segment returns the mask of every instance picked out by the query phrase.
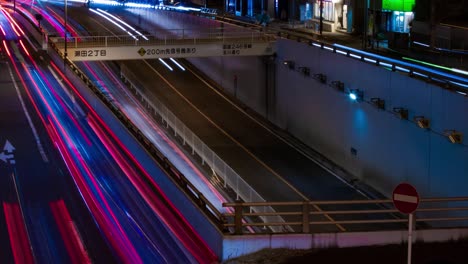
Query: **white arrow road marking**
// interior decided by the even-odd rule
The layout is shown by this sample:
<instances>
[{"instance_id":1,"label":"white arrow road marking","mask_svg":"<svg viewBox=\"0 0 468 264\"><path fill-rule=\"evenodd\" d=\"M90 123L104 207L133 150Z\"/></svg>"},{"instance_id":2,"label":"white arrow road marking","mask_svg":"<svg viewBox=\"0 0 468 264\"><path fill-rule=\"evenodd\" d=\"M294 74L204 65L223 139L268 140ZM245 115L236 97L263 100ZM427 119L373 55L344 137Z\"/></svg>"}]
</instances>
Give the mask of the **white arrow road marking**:
<instances>
[{"instance_id":1,"label":"white arrow road marking","mask_svg":"<svg viewBox=\"0 0 468 264\"><path fill-rule=\"evenodd\" d=\"M38 147L38 149L41 155L44 162L48 162L48 159L46 155L43 147L40 140L36 129L33 123L29 113L26 107L23 99L19 89L17 85L11 68L9 64L7 64L9 70L10 76L13 82L15 88L22 107L29 124L35 138L36 143Z\"/></svg>"},{"instance_id":2,"label":"white arrow road marking","mask_svg":"<svg viewBox=\"0 0 468 264\"><path fill-rule=\"evenodd\" d=\"M13 159L14 157L14 155L12 154L6 154L2 152L0 154L0 160L1 160L7 163L14 164L15 163L14 160L8 160L10 159ZM11 161L12 161L14 162L12 163Z\"/></svg>"},{"instance_id":3,"label":"white arrow road marking","mask_svg":"<svg viewBox=\"0 0 468 264\"><path fill-rule=\"evenodd\" d=\"M6 153L12 153L15 149L15 148L9 141L8 139L5 144L3 149L5 152Z\"/></svg>"},{"instance_id":4,"label":"white arrow road marking","mask_svg":"<svg viewBox=\"0 0 468 264\"><path fill-rule=\"evenodd\" d=\"M410 203L418 203L418 197L414 196L412 196L401 194L394 194L393 199L396 201L400 201Z\"/></svg>"}]
</instances>

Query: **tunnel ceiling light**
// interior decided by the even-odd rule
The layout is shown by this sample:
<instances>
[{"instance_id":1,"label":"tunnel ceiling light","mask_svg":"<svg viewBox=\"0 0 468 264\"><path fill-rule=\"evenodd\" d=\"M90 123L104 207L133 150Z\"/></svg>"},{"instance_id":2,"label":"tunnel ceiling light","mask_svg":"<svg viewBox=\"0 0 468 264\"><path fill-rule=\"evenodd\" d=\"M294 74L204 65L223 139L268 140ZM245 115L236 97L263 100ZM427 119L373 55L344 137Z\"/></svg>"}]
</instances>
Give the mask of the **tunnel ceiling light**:
<instances>
[{"instance_id":1,"label":"tunnel ceiling light","mask_svg":"<svg viewBox=\"0 0 468 264\"><path fill-rule=\"evenodd\" d=\"M380 109L384 110L385 108L385 100L384 100L380 98L371 98L371 103L376 107L379 109Z\"/></svg>"},{"instance_id":2,"label":"tunnel ceiling light","mask_svg":"<svg viewBox=\"0 0 468 264\"><path fill-rule=\"evenodd\" d=\"M455 144L459 144L462 143L463 138L463 134L462 133L455 130L446 130L445 132L444 130L444 135L447 136L451 143Z\"/></svg>"},{"instance_id":3,"label":"tunnel ceiling light","mask_svg":"<svg viewBox=\"0 0 468 264\"><path fill-rule=\"evenodd\" d=\"M416 116L415 115L414 120L419 127L425 129L429 129L430 127L430 123L429 119L428 119L423 116Z\"/></svg>"},{"instance_id":4,"label":"tunnel ceiling light","mask_svg":"<svg viewBox=\"0 0 468 264\"><path fill-rule=\"evenodd\" d=\"M349 93L349 98L354 101L362 100L363 98L363 92L358 89L351 89Z\"/></svg>"}]
</instances>

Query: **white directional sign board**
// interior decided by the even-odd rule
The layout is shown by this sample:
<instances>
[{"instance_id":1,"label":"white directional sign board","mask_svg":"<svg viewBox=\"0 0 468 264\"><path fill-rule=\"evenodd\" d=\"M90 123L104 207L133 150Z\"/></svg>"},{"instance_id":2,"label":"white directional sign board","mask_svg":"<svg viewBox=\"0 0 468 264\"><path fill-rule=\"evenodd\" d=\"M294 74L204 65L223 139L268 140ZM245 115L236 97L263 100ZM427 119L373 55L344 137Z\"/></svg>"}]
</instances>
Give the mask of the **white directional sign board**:
<instances>
[{"instance_id":1,"label":"white directional sign board","mask_svg":"<svg viewBox=\"0 0 468 264\"><path fill-rule=\"evenodd\" d=\"M229 56L251 56L272 55L274 52L272 43L264 42L258 43L235 43L213 44L169 45L147 46L129 46L107 47L83 48L74 48L72 47L67 49L68 58L72 61L91 61L114 60L156 59L159 58L175 58L198 57Z\"/></svg>"}]
</instances>

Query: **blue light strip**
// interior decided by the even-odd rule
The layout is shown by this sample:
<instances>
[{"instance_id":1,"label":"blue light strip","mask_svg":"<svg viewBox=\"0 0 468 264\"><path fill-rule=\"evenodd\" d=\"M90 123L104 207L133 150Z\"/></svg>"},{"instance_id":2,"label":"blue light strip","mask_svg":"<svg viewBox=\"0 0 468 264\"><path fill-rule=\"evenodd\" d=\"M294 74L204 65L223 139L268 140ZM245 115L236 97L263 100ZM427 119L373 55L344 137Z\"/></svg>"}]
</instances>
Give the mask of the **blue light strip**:
<instances>
[{"instance_id":1,"label":"blue light strip","mask_svg":"<svg viewBox=\"0 0 468 264\"><path fill-rule=\"evenodd\" d=\"M406 69L409 68L415 69L443 77L454 84L459 85L464 87L468 87L468 79L452 74L440 71L430 68L415 64L410 63L395 59L393 59L379 55L374 54L335 43L333 46L345 50L355 53L354 54L350 53L350 56L353 57L360 58L361 56L365 56L371 58L381 61L384 61L388 63L392 63L399 66L397 67L405 71L410 71ZM358 53L360 55L354 55ZM385 63L379 63L383 65Z\"/></svg>"}]
</instances>

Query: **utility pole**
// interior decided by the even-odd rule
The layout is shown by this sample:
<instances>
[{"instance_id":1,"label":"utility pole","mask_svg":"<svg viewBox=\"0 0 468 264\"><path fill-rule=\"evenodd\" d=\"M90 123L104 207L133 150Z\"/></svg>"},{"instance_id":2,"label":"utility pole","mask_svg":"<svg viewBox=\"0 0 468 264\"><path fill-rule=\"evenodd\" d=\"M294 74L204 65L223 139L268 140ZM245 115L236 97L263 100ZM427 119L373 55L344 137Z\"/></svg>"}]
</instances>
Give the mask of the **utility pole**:
<instances>
[{"instance_id":1,"label":"utility pole","mask_svg":"<svg viewBox=\"0 0 468 264\"><path fill-rule=\"evenodd\" d=\"M322 35L323 29L323 0L320 0L320 6L319 4L320 14L320 23L319 25L320 35Z\"/></svg>"},{"instance_id":2,"label":"utility pole","mask_svg":"<svg viewBox=\"0 0 468 264\"><path fill-rule=\"evenodd\" d=\"M366 49L367 47L367 42L368 24L368 16L369 0L363 0L364 2L364 19L362 33L363 38L362 39L362 49Z\"/></svg>"}]
</instances>

